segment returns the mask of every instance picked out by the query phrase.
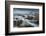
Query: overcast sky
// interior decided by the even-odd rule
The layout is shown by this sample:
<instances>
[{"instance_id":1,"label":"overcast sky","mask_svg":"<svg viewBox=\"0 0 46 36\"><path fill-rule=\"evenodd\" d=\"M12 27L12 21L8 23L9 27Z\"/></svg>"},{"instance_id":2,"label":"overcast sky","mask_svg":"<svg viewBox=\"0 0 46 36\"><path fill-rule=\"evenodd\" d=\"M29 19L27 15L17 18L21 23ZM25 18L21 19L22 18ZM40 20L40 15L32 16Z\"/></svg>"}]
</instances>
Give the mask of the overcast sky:
<instances>
[{"instance_id":1,"label":"overcast sky","mask_svg":"<svg viewBox=\"0 0 46 36\"><path fill-rule=\"evenodd\" d=\"M23 14L21 15L28 14L32 14L36 12L39 13L39 9L26 9L14 8L13 10L13 14L16 14L14 15L19 14Z\"/></svg>"}]
</instances>

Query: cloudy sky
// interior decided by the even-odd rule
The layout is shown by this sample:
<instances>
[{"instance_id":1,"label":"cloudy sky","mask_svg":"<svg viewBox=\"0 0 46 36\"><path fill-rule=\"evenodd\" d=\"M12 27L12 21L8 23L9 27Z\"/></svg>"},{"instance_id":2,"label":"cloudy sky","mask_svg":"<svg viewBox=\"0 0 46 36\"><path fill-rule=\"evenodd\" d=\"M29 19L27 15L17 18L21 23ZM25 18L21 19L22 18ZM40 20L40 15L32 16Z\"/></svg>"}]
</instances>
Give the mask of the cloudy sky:
<instances>
[{"instance_id":1,"label":"cloudy sky","mask_svg":"<svg viewBox=\"0 0 46 36\"><path fill-rule=\"evenodd\" d=\"M15 8L14 7L13 12L14 15L21 14L21 15L30 14L30 15L36 13L34 12L39 13L39 9L25 9L21 8L23 9L19 8Z\"/></svg>"}]
</instances>

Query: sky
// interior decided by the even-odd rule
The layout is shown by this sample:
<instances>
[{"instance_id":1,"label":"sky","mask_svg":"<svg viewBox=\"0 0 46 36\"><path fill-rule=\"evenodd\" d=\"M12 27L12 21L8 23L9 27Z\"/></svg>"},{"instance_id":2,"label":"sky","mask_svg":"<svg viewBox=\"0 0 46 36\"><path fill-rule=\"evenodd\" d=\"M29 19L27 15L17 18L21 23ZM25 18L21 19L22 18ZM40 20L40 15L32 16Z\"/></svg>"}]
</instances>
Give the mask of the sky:
<instances>
[{"instance_id":1,"label":"sky","mask_svg":"<svg viewBox=\"0 0 46 36\"><path fill-rule=\"evenodd\" d=\"M39 9L30 9L18 8L14 8L13 11L14 16L15 15L19 14L23 15L28 14L33 15L31 14L39 13Z\"/></svg>"}]
</instances>

